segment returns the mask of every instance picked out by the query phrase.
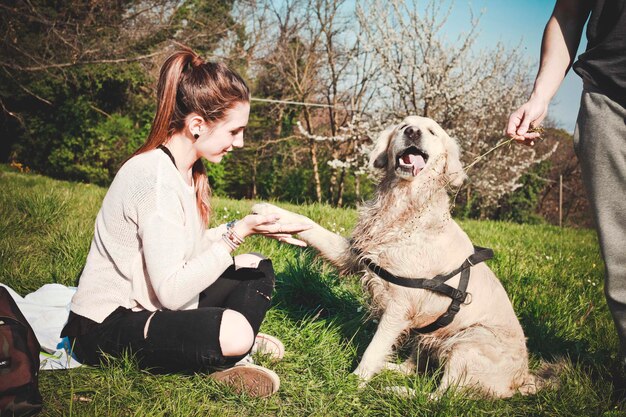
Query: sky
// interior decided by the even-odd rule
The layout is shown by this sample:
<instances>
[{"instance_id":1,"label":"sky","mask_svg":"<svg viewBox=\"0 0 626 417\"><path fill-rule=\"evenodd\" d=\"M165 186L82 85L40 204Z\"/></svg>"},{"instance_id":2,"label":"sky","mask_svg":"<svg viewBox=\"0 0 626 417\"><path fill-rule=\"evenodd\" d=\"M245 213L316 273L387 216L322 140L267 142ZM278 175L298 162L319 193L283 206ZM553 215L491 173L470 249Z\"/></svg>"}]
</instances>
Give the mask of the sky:
<instances>
[{"instance_id":1,"label":"sky","mask_svg":"<svg viewBox=\"0 0 626 417\"><path fill-rule=\"evenodd\" d=\"M476 17L482 9L483 13L479 26L480 34L475 45L480 49L489 47L500 41L505 45L512 48L520 45L525 56L531 64L532 69L530 74L534 80L538 67L542 35L546 24L552 12L555 0L455 0L454 7L446 26L442 29L450 31L450 39L455 39L457 35L454 31L458 29L465 30L469 29L470 15L470 7ZM570 70L553 100L550 106L548 115L556 122L557 126L573 134L582 88L582 80L574 72ZM586 45L584 33L577 55L583 52Z\"/></svg>"}]
</instances>

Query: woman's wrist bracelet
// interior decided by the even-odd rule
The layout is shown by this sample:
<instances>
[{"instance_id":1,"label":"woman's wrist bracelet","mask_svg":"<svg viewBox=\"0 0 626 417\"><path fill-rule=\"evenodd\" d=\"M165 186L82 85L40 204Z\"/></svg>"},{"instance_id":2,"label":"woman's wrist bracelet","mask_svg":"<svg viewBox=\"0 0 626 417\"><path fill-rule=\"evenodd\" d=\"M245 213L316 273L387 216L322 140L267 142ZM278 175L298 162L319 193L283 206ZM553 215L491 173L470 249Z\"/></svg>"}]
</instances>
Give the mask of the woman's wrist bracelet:
<instances>
[{"instance_id":1,"label":"woman's wrist bracelet","mask_svg":"<svg viewBox=\"0 0 626 417\"><path fill-rule=\"evenodd\" d=\"M233 251L237 249L239 245L235 244L234 242L229 239L226 233L225 232L222 236L222 239L231 250Z\"/></svg>"},{"instance_id":2,"label":"woman's wrist bracelet","mask_svg":"<svg viewBox=\"0 0 626 417\"><path fill-rule=\"evenodd\" d=\"M244 242L244 238L239 235L235 230L234 228L236 224L238 221L237 220L233 220L233 221L228 222L226 226L227 228L227 233L232 234L235 240L239 241L240 244Z\"/></svg>"},{"instance_id":3,"label":"woman's wrist bracelet","mask_svg":"<svg viewBox=\"0 0 626 417\"><path fill-rule=\"evenodd\" d=\"M235 232L234 227L236 221L228 222L226 226L227 230L222 236L222 238L232 250L236 250L245 240L239 234Z\"/></svg>"}]
</instances>

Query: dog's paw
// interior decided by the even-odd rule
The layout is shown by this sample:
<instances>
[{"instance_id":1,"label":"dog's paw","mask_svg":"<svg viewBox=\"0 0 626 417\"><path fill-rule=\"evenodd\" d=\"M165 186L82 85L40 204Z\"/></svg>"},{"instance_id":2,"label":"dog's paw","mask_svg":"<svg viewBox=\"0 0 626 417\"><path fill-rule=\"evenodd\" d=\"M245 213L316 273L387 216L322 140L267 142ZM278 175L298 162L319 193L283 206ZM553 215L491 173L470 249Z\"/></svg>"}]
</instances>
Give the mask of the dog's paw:
<instances>
[{"instance_id":1,"label":"dog's paw","mask_svg":"<svg viewBox=\"0 0 626 417\"><path fill-rule=\"evenodd\" d=\"M428 400L434 402L440 401L443 395L443 392L436 391L428 394Z\"/></svg>"},{"instance_id":2,"label":"dog's paw","mask_svg":"<svg viewBox=\"0 0 626 417\"><path fill-rule=\"evenodd\" d=\"M367 383L375 374L376 373L372 372L366 368L359 365L352 373L357 376L363 385Z\"/></svg>"},{"instance_id":3,"label":"dog's paw","mask_svg":"<svg viewBox=\"0 0 626 417\"><path fill-rule=\"evenodd\" d=\"M391 371L396 372L409 376L415 373L416 368L414 363L407 361L403 362L405 363L399 364L392 362L386 362L383 369Z\"/></svg>"},{"instance_id":4,"label":"dog's paw","mask_svg":"<svg viewBox=\"0 0 626 417\"><path fill-rule=\"evenodd\" d=\"M280 210L279 208L271 204L267 203L256 203L252 208L251 212L254 214L266 215L271 214L278 214Z\"/></svg>"},{"instance_id":5,"label":"dog's paw","mask_svg":"<svg viewBox=\"0 0 626 417\"><path fill-rule=\"evenodd\" d=\"M386 387L385 386L384 391L404 398L411 398L416 397L417 393L414 389L402 386L393 386L391 387Z\"/></svg>"},{"instance_id":6,"label":"dog's paw","mask_svg":"<svg viewBox=\"0 0 626 417\"><path fill-rule=\"evenodd\" d=\"M414 389L404 386L393 386L389 387L385 387L384 390L386 392L400 397L409 399L410 398L414 398L418 396L418 392ZM440 393L434 392L426 394L426 397L428 401L436 402L440 400L442 396Z\"/></svg>"},{"instance_id":7,"label":"dog's paw","mask_svg":"<svg viewBox=\"0 0 626 417\"><path fill-rule=\"evenodd\" d=\"M255 214L266 215L275 214L280 216L280 221L284 221L288 222L299 223L311 224L312 222L310 219L304 216L287 210L268 203L256 203L252 208L252 213Z\"/></svg>"}]
</instances>

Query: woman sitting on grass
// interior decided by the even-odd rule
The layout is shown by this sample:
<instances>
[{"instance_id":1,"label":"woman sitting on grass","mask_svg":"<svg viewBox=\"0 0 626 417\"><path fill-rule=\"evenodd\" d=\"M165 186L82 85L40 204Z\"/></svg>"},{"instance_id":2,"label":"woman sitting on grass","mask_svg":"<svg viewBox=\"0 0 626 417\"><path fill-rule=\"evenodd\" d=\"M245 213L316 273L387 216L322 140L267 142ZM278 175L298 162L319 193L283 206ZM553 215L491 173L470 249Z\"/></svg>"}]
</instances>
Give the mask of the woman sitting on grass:
<instances>
[{"instance_id":1,"label":"woman sitting on grass","mask_svg":"<svg viewBox=\"0 0 626 417\"><path fill-rule=\"evenodd\" d=\"M281 341L258 332L270 302L274 284L272 263L258 254L230 255L248 235L260 234L298 245L304 244L290 236L307 228L300 224L279 224L277 216L248 215L239 221L208 229L210 190L202 158L217 164L233 147L243 147L243 135L249 116L249 89L240 76L221 63L205 62L191 50L185 49L172 54L162 66L157 89L158 104L149 138L120 169L106 194L96 220L94 237L62 337L68 335L76 358L85 364L98 365L104 353L118 358L125 351L133 351L141 367L162 372L192 372L215 371L210 376L256 396L267 396L277 391L280 382L276 373L245 360L249 352L260 351L280 359L284 351Z\"/></svg>"}]
</instances>

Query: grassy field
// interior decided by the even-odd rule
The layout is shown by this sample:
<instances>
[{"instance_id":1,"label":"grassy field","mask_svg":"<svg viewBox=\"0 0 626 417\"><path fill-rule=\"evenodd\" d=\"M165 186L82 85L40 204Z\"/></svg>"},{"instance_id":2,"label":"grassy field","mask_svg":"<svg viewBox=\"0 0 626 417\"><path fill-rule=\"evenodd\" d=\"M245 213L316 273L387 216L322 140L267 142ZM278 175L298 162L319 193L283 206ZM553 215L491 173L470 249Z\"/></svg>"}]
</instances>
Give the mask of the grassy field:
<instances>
[{"instance_id":1,"label":"grassy field","mask_svg":"<svg viewBox=\"0 0 626 417\"><path fill-rule=\"evenodd\" d=\"M385 371L360 390L357 379L350 374L371 338L376 324L364 319L366 299L355 277L340 278L334 269L317 259L311 251L294 248L263 238L248 239L240 252L259 251L272 259L278 275L272 307L261 330L281 337L288 352L279 364L260 357L258 362L275 370L283 381L279 393L268 399L254 399L231 392L202 375L152 375L138 369L131 358L113 360L97 369L84 367L66 371L42 371L39 385L46 405L42 415L127 416L558 416L625 416L626 405L614 389L612 368L616 368L617 338L603 296L603 266L593 231L492 222L462 221L462 225L476 244L493 248L496 256L489 264L503 282L525 330L533 367L540 361L563 357L571 364L560 376L561 387L527 397L518 396L505 400L472 399L462 393L449 392L436 402L427 396L437 385L438 371L407 377ZM0 281L24 295L51 281L73 286L84 263L93 232L94 219L106 190L95 186L57 181L36 175L13 172L4 165L0 169ZM347 235L356 220L356 212L315 205L297 207L285 205L311 217L327 227ZM243 216L253 203L215 198L213 220L215 224ZM415 398L401 398L383 389L393 385L407 386L419 392Z\"/></svg>"}]
</instances>

